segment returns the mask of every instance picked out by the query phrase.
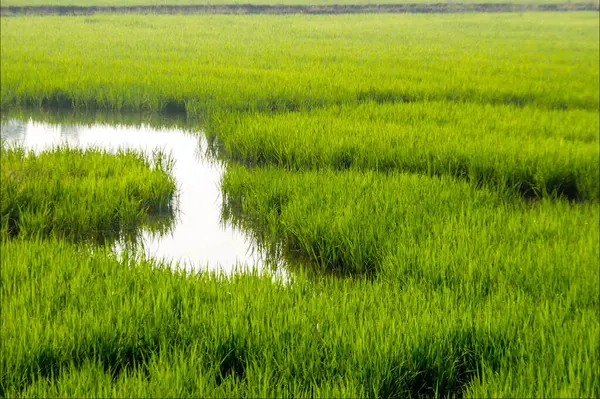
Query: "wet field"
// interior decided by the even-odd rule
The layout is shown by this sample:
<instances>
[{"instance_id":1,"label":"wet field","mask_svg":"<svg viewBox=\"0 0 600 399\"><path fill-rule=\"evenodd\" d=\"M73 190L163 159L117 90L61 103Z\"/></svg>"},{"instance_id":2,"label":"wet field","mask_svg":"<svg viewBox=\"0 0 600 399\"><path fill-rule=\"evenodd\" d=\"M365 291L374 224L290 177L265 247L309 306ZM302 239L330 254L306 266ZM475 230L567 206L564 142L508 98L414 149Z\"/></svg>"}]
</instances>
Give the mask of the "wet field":
<instances>
[{"instance_id":1,"label":"wet field","mask_svg":"<svg viewBox=\"0 0 600 399\"><path fill-rule=\"evenodd\" d=\"M0 287L2 302L0 397L366 397L596 397L599 390L600 190L598 12L551 12L315 15L151 15L117 14L125 9L114 8L115 13L90 17L20 16L2 18L1 105L7 139L38 151L14 148L3 140L0 169ZM118 238L138 230L144 256L132 256ZM285 258L285 273L275 274L256 253ZM234 264L262 264L260 272L231 273ZM254 12L264 6L237 6ZM67 142L72 148L46 146ZM112 231L106 242L95 238ZM192 267L172 267L178 260Z\"/></svg>"},{"instance_id":2,"label":"wet field","mask_svg":"<svg viewBox=\"0 0 600 399\"><path fill-rule=\"evenodd\" d=\"M202 133L187 130L138 126L95 124L78 124L76 120L64 125L29 120L7 119L1 124L1 136L10 144L14 143L37 152L59 145L82 148L92 147L114 151L118 149L130 149L150 154L158 148L170 155L174 162L173 174L178 186L178 192L175 200L176 218L163 234L144 232L138 245L142 245L146 254L157 259L176 262L188 269L202 270L206 268L230 272L235 268L259 267L263 264L257 250L243 233L222 221L220 181L223 173L224 165L205 156L206 142Z\"/></svg>"}]
</instances>

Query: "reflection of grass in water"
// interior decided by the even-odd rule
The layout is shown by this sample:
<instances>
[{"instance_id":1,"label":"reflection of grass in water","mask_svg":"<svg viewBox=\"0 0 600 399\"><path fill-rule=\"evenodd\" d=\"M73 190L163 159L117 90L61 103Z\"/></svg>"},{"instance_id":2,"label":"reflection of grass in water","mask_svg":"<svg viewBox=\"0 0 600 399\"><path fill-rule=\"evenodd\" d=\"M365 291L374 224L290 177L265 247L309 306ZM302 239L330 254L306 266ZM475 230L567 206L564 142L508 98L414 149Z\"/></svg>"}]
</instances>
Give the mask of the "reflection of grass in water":
<instances>
[{"instance_id":1,"label":"reflection of grass in water","mask_svg":"<svg viewBox=\"0 0 600 399\"><path fill-rule=\"evenodd\" d=\"M179 219L178 214L174 207L170 207L167 211L160 212L155 214L148 215L148 217L143 221L141 225L144 231L148 232L152 236L159 237L167 235L172 233L177 220Z\"/></svg>"},{"instance_id":2,"label":"reflection of grass in water","mask_svg":"<svg viewBox=\"0 0 600 399\"><path fill-rule=\"evenodd\" d=\"M128 150L120 150L114 155L99 149L79 149L66 147L56 147L38 154L16 146L9 146L3 141L1 170L0 174L2 199L1 208L3 237L60 237L72 241L87 240L104 243L116 240L122 235L134 237L141 226L145 225L156 232L167 229L174 217L172 200L176 189L175 183L170 174L174 163L170 157L159 151L150 156ZM147 219L152 214L163 215L155 220Z\"/></svg>"},{"instance_id":3,"label":"reflection of grass in water","mask_svg":"<svg viewBox=\"0 0 600 399\"><path fill-rule=\"evenodd\" d=\"M252 249L265 267L269 268L273 273L284 270L288 272L298 272L312 279L321 279L325 276L343 277L348 276L339 269L335 270L321 267L301 248L291 248L285 240L285 236L276 231L276 225L265 226L258 223L256 218L251 217L250 212L242 207L229 193L222 202L221 211L221 224L231 228L236 232L243 235L252 245Z\"/></svg>"},{"instance_id":4,"label":"reflection of grass in water","mask_svg":"<svg viewBox=\"0 0 600 399\"><path fill-rule=\"evenodd\" d=\"M163 114L143 112L113 112L102 110L88 110L68 109L51 107L49 108L11 108L2 111L1 117L3 134L11 135L10 131L5 132L5 130L17 130L21 135L27 122L41 123L56 127L72 127L75 133L73 139L77 139L77 130L82 127L91 128L102 126L107 126L113 128L128 128L164 130L170 129L198 139L195 151L195 155L198 162L221 162L209 146L205 146L206 141L203 132L203 125L199 119L187 116L183 113L175 113Z\"/></svg>"},{"instance_id":5,"label":"reflection of grass in water","mask_svg":"<svg viewBox=\"0 0 600 399\"><path fill-rule=\"evenodd\" d=\"M24 121L33 120L31 121L53 125L92 127L99 125L104 125L114 127L127 127L134 128L149 127L155 129L177 129L186 132L199 131L199 121L188 117L183 113L171 113L165 114L142 112L112 112L105 110L87 110L51 107L45 108L12 108L3 109L1 117L2 121L13 119Z\"/></svg>"},{"instance_id":6,"label":"reflection of grass in water","mask_svg":"<svg viewBox=\"0 0 600 399\"><path fill-rule=\"evenodd\" d=\"M121 257L126 257L140 260L146 257L145 247L148 239L154 239L167 236L172 233L179 218L179 213L177 208L173 206L164 211L147 215L136 228L121 231L117 240L113 241L112 249ZM177 204L177 201L174 197L173 204Z\"/></svg>"}]
</instances>

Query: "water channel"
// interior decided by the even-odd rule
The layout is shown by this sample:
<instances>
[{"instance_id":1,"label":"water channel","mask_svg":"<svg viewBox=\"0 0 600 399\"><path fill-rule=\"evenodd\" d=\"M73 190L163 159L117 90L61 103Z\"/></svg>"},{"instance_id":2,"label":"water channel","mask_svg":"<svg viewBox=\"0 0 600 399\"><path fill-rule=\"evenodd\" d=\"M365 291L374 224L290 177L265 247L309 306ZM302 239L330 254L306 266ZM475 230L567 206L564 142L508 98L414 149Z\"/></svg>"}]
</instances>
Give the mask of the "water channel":
<instances>
[{"instance_id":1,"label":"water channel","mask_svg":"<svg viewBox=\"0 0 600 399\"><path fill-rule=\"evenodd\" d=\"M266 265L258 249L245 234L222 221L221 212L222 199L219 184L224 170L223 165L209 159L204 155L205 143L203 132L173 128L155 128L142 123L135 126L107 124L73 123L59 124L36 121L31 119L3 117L1 125L1 136L9 143L17 143L27 148L39 151L63 144L85 148L90 147L103 148L113 152L122 147L150 153L157 148L171 154L175 162L173 173L179 189L178 198L178 216L169 233L159 236L148 231L142 232L141 246L147 255L190 270L217 270L228 273L250 269L265 270Z\"/></svg>"}]
</instances>

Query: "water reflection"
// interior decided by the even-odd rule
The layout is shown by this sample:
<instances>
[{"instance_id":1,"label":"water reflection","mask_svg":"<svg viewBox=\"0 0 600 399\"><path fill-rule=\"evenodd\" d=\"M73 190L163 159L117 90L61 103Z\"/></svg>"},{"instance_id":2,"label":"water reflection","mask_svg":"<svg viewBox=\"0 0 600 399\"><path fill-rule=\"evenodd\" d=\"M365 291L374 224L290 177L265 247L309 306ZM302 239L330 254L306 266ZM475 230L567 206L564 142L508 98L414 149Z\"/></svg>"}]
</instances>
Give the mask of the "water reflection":
<instances>
[{"instance_id":1,"label":"water reflection","mask_svg":"<svg viewBox=\"0 0 600 399\"><path fill-rule=\"evenodd\" d=\"M224 166L204 158L205 143L204 136L187 129L169 128L153 128L143 122L135 126L100 124L93 124L87 121L83 124L73 123L57 124L36 122L23 116L3 118L1 126L2 139L39 151L63 143L84 148L93 146L114 151L121 147L144 151L149 153L158 148L172 155L175 161L173 172L179 188L178 208L179 212L175 221L150 220L139 238L145 254L177 263L188 269L219 269L228 273L237 268L252 267L265 268L264 263L260 253L250 239L238 230L222 222L221 213L221 193L219 185Z\"/></svg>"},{"instance_id":2,"label":"water reflection","mask_svg":"<svg viewBox=\"0 0 600 399\"><path fill-rule=\"evenodd\" d=\"M253 242L266 264L277 270L284 270L288 272L299 272L306 277L319 280L326 276L337 278L356 276L340 268L325 266L312 257L303 249L294 245L278 233L273 233L267 226L261 225L258 221L243 212L238 201L230 196L225 189L225 197L221 210L223 222L245 236L247 240ZM363 275L368 278L373 276Z\"/></svg>"},{"instance_id":3,"label":"water reflection","mask_svg":"<svg viewBox=\"0 0 600 399\"><path fill-rule=\"evenodd\" d=\"M2 138L7 140L16 142L20 142L24 141L26 132L26 123L20 120L12 119L2 123Z\"/></svg>"}]
</instances>

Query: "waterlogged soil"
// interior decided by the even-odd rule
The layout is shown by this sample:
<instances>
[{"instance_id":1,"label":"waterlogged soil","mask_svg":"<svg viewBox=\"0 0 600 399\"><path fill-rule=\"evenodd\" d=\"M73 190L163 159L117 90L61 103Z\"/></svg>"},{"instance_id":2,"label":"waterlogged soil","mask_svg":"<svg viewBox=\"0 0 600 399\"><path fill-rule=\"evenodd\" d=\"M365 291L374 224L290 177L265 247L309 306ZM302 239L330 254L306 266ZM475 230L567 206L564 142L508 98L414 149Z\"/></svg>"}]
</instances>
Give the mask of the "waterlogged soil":
<instances>
[{"instance_id":1,"label":"waterlogged soil","mask_svg":"<svg viewBox=\"0 0 600 399\"><path fill-rule=\"evenodd\" d=\"M175 162L173 173L179 189L177 201L178 212L176 220L167 233L161 235L144 231L137 246L150 256L162 259L189 270L219 270L226 273L253 268L264 269L266 266L251 240L242 232L222 222L220 180L225 168L221 164L211 161L204 156L205 140L201 132L192 132L176 129L157 129L142 125L142 127L97 125L62 125L35 122L31 120L9 119L2 121L1 136L10 143L18 143L27 148L39 151L61 144L84 148L93 146L114 152L121 147L150 153L157 148L171 154Z\"/></svg>"},{"instance_id":2,"label":"waterlogged soil","mask_svg":"<svg viewBox=\"0 0 600 399\"><path fill-rule=\"evenodd\" d=\"M512 4L507 3L485 4L452 3L422 4L409 3L403 4L379 4L321 5L271 5L249 4L195 5L113 6L5 6L0 8L0 16L23 15L90 15L98 13L174 14L351 14L374 13L454 13L477 12L518 12L541 11L600 11L600 6L595 2L573 4L568 2L555 4L526 3Z\"/></svg>"}]
</instances>

